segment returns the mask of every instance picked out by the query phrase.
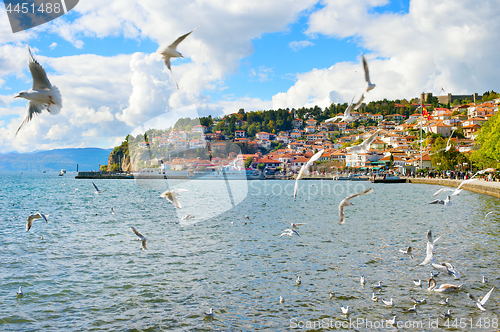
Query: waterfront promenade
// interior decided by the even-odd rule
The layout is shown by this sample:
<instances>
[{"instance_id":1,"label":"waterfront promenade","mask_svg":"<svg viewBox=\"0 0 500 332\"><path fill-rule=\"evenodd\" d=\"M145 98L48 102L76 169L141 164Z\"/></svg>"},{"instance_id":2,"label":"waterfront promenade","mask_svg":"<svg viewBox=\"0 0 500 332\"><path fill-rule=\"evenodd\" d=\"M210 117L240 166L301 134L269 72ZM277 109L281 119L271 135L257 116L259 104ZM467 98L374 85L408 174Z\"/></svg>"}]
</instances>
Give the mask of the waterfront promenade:
<instances>
[{"instance_id":1,"label":"waterfront promenade","mask_svg":"<svg viewBox=\"0 0 500 332\"><path fill-rule=\"evenodd\" d=\"M476 180L465 184L461 187L466 190L478 193L485 194L500 198L500 182L490 181L486 181L482 179L478 179ZM440 179L438 178L407 178L408 182L413 183L428 184L453 187L458 187L463 180Z\"/></svg>"}]
</instances>

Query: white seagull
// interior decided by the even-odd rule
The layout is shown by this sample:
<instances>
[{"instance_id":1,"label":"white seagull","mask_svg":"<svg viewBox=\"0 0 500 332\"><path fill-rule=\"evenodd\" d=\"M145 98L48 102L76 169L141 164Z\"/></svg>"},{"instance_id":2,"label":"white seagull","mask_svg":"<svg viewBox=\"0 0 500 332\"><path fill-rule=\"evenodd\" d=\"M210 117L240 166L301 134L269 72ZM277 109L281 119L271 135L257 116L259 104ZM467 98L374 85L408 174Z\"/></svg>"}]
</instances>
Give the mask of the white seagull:
<instances>
[{"instance_id":1,"label":"white seagull","mask_svg":"<svg viewBox=\"0 0 500 332\"><path fill-rule=\"evenodd\" d=\"M29 231L33 224L34 220L38 219L42 219L46 222L48 222L47 219L48 215L49 214L45 215L39 212L38 212L34 214L30 214L27 219L26 225L26 229L27 233Z\"/></svg>"},{"instance_id":2,"label":"white seagull","mask_svg":"<svg viewBox=\"0 0 500 332\"><path fill-rule=\"evenodd\" d=\"M324 148L315 154L308 160L306 164L302 166L298 174L295 182L294 193L294 199L296 198L298 190L298 182L304 175L308 175L310 173L309 172L308 168L314 164L314 162L318 160L324 152Z\"/></svg>"},{"instance_id":3,"label":"white seagull","mask_svg":"<svg viewBox=\"0 0 500 332\"><path fill-rule=\"evenodd\" d=\"M283 297L281 295L280 298L279 302L282 304L284 304L285 301Z\"/></svg>"},{"instance_id":4,"label":"white seagull","mask_svg":"<svg viewBox=\"0 0 500 332\"><path fill-rule=\"evenodd\" d=\"M365 76L365 80L367 84L366 92L368 92L375 88L377 86L374 84L372 84L370 79L368 65L366 59L363 54L363 56L362 59L364 71Z\"/></svg>"},{"instance_id":5,"label":"white seagull","mask_svg":"<svg viewBox=\"0 0 500 332\"><path fill-rule=\"evenodd\" d=\"M453 275L455 279L459 279L461 276L461 274L455 269L453 265L447 262L439 264L431 263L431 264L435 269L441 272L446 273L451 276L452 275Z\"/></svg>"},{"instance_id":6,"label":"white seagull","mask_svg":"<svg viewBox=\"0 0 500 332\"><path fill-rule=\"evenodd\" d=\"M361 285L364 285L366 282L364 275L363 274L360 278L360 281Z\"/></svg>"},{"instance_id":7,"label":"white seagull","mask_svg":"<svg viewBox=\"0 0 500 332\"><path fill-rule=\"evenodd\" d=\"M23 125L31 120L35 114L40 114L45 108L50 114L55 115L59 113L62 106L62 97L57 87L51 84L43 67L34 59L28 46L29 55L28 62L29 67L33 80L33 87L28 91L22 91L14 98L23 98L28 100L27 108L28 114L21 124L16 133L17 134Z\"/></svg>"},{"instance_id":8,"label":"white seagull","mask_svg":"<svg viewBox=\"0 0 500 332\"><path fill-rule=\"evenodd\" d=\"M99 194L104 192L108 190L109 189L101 190L103 191L99 190L99 188L94 184L96 183L92 182L93 185L95 190L95 194Z\"/></svg>"},{"instance_id":9,"label":"white seagull","mask_svg":"<svg viewBox=\"0 0 500 332\"><path fill-rule=\"evenodd\" d=\"M142 246L142 250L146 250L147 248L146 244L147 240L148 239L133 227L130 227L131 229L139 238L138 240L141 240Z\"/></svg>"},{"instance_id":10,"label":"white seagull","mask_svg":"<svg viewBox=\"0 0 500 332\"><path fill-rule=\"evenodd\" d=\"M23 295L22 287L20 285L18 292L16 293L17 297L23 297L24 293Z\"/></svg>"},{"instance_id":11,"label":"white seagull","mask_svg":"<svg viewBox=\"0 0 500 332\"><path fill-rule=\"evenodd\" d=\"M450 141L455 130L454 129L448 139L446 147L439 149L434 152L428 155L433 155L443 151L447 152L451 149L452 145L451 146Z\"/></svg>"},{"instance_id":12,"label":"white seagull","mask_svg":"<svg viewBox=\"0 0 500 332\"><path fill-rule=\"evenodd\" d=\"M188 215L185 215L180 219L183 220L195 219L195 216L194 216L190 214L186 214Z\"/></svg>"},{"instance_id":13,"label":"white seagull","mask_svg":"<svg viewBox=\"0 0 500 332\"><path fill-rule=\"evenodd\" d=\"M375 190L372 188L368 188L370 189L365 190L362 192L349 196L340 202L339 207L339 218L340 216L339 224L344 224L345 222L344 207L349 206L353 206L353 205L350 201L350 199L355 198L355 197L365 195L373 192Z\"/></svg>"},{"instance_id":14,"label":"white seagull","mask_svg":"<svg viewBox=\"0 0 500 332\"><path fill-rule=\"evenodd\" d=\"M451 309L448 309L446 313L444 315L443 313L443 318L451 318L452 314Z\"/></svg>"},{"instance_id":15,"label":"white seagull","mask_svg":"<svg viewBox=\"0 0 500 332\"><path fill-rule=\"evenodd\" d=\"M285 220L282 220L285 222L289 224L291 224L289 225L293 228L291 229L298 230L298 226L305 225L305 223L295 223L289 222Z\"/></svg>"},{"instance_id":16,"label":"white seagull","mask_svg":"<svg viewBox=\"0 0 500 332\"><path fill-rule=\"evenodd\" d=\"M359 154L360 153L366 153L370 148L371 143L374 141L377 136L380 129L377 129L374 133L369 136L363 142L358 145L353 146L349 147L346 148L347 152Z\"/></svg>"},{"instance_id":17,"label":"white seagull","mask_svg":"<svg viewBox=\"0 0 500 332\"><path fill-rule=\"evenodd\" d=\"M422 304L426 303L426 298L422 299L423 300L418 300L413 297L410 297L410 298L412 301L413 302L416 304Z\"/></svg>"},{"instance_id":18,"label":"white seagull","mask_svg":"<svg viewBox=\"0 0 500 332\"><path fill-rule=\"evenodd\" d=\"M433 259L433 252L435 243L439 240L441 236L433 240L432 234L430 229L427 234L427 248L426 257L423 262L418 265L422 265L421 266L429 264Z\"/></svg>"},{"instance_id":19,"label":"white seagull","mask_svg":"<svg viewBox=\"0 0 500 332\"><path fill-rule=\"evenodd\" d=\"M286 235L288 236L292 236L295 235L300 236L300 234L296 231L293 229L285 229L280 236L280 238Z\"/></svg>"},{"instance_id":20,"label":"white seagull","mask_svg":"<svg viewBox=\"0 0 500 332\"><path fill-rule=\"evenodd\" d=\"M413 247L409 246L405 249L399 249L400 252L411 257L413 260L413 255L411 254L412 250L412 248Z\"/></svg>"},{"instance_id":21,"label":"white seagull","mask_svg":"<svg viewBox=\"0 0 500 332\"><path fill-rule=\"evenodd\" d=\"M441 300L439 303L443 305L445 305L449 304L449 298L444 299L446 300Z\"/></svg>"},{"instance_id":22,"label":"white seagull","mask_svg":"<svg viewBox=\"0 0 500 332\"><path fill-rule=\"evenodd\" d=\"M413 281L414 285L418 287L421 287L422 285L422 280L419 279L418 281Z\"/></svg>"},{"instance_id":23,"label":"white seagull","mask_svg":"<svg viewBox=\"0 0 500 332\"><path fill-rule=\"evenodd\" d=\"M449 194L446 199L444 201L439 199L437 199L433 201L429 202L429 204L440 204L446 206L451 206L452 204L451 200L451 196Z\"/></svg>"},{"instance_id":24,"label":"white seagull","mask_svg":"<svg viewBox=\"0 0 500 332\"><path fill-rule=\"evenodd\" d=\"M392 297L390 300L391 301L387 301L383 299L382 298L382 302L387 306L392 306L394 305L394 301Z\"/></svg>"},{"instance_id":25,"label":"white seagull","mask_svg":"<svg viewBox=\"0 0 500 332\"><path fill-rule=\"evenodd\" d=\"M204 316L207 317L213 317L214 315L214 310L212 307L208 313L203 312Z\"/></svg>"},{"instance_id":26,"label":"white seagull","mask_svg":"<svg viewBox=\"0 0 500 332\"><path fill-rule=\"evenodd\" d=\"M332 118L325 120L325 123L334 122L338 119L340 119L339 122L351 122L355 119L349 114L354 110L356 110L361 106L364 99L364 93L355 105L353 103L355 95L353 98L350 105L347 108L344 112L344 114L340 116L336 116Z\"/></svg>"},{"instance_id":27,"label":"white seagull","mask_svg":"<svg viewBox=\"0 0 500 332\"><path fill-rule=\"evenodd\" d=\"M180 203L177 198L177 194L176 190L167 190L160 195L161 198L164 198L174 205L177 208L182 208L181 204Z\"/></svg>"},{"instance_id":28,"label":"white seagull","mask_svg":"<svg viewBox=\"0 0 500 332\"><path fill-rule=\"evenodd\" d=\"M381 281L379 281L378 284L372 284L372 287L375 288L381 289L382 287L383 282Z\"/></svg>"},{"instance_id":29,"label":"white seagull","mask_svg":"<svg viewBox=\"0 0 500 332\"><path fill-rule=\"evenodd\" d=\"M297 276L296 283L296 285L300 285L301 284L301 280L300 276L301 275Z\"/></svg>"},{"instance_id":30,"label":"white seagull","mask_svg":"<svg viewBox=\"0 0 500 332\"><path fill-rule=\"evenodd\" d=\"M441 188L433 194L433 197L438 195L444 192L448 191L452 192L451 196L457 195L458 196L463 190L464 189L447 188Z\"/></svg>"},{"instance_id":31,"label":"white seagull","mask_svg":"<svg viewBox=\"0 0 500 332\"><path fill-rule=\"evenodd\" d=\"M488 279L484 276L482 276L482 281L480 282L484 283L488 283Z\"/></svg>"},{"instance_id":32,"label":"white seagull","mask_svg":"<svg viewBox=\"0 0 500 332\"><path fill-rule=\"evenodd\" d=\"M476 300L471 294L467 293L468 297L473 301L474 301L479 309L483 311L487 311L486 310L484 307L484 305L488 300L494 289L494 287L480 300Z\"/></svg>"},{"instance_id":33,"label":"white seagull","mask_svg":"<svg viewBox=\"0 0 500 332\"><path fill-rule=\"evenodd\" d=\"M179 88L177 82L174 77L171 68L170 58L175 57L180 57L184 58L182 54L176 50L177 46L189 35L199 27L197 27L190 32L183 35L178 38L171 44L162 51L161 54L163 55L164 61L165 64L172 74L172 76L177 87L178 90Z\"/></svg>"},{"instance_id":34,"label":"white seagull","mask_svg":"<svg viewBox=\"0 0 500 332\"><path fill-rule=\"evenodd\" d=\"M347 315L349 312L349 306L345 306L347 307L342 307L340 308L342 313L342 314Z\"/></svg>"},{"instance_id":35,"label":"white seagull","mask_svg":"<svg viewBox=\"0 0 500 332\"><path fill-rule=\"evenodd\" d=\"M377 302L378 301L378 297L375 296L375 293L372 293L372 298L370 299L374 302Z\"/></svg>"},{"instance_id":36,"label":"white seagull","mask_svg":"<svg viewBox=\"0 0 500 332\"><path fill-rule=\"evenodd\" d=\"M404 311L407 312L416 312L417 310L417 304L414 304L413 307L405 309Z\"/></svg>"},{"instance_id":37,"label":"white seagull","mask_svg":"<svg viewBox=\"0 0 500 332\"><path fill-rule=\"evenodd\" d=\"M386 320L386 322L390 325L394 325L396 322L396 317L398 316L394 316L391 320Z\"/></svg>"}]
</instances>

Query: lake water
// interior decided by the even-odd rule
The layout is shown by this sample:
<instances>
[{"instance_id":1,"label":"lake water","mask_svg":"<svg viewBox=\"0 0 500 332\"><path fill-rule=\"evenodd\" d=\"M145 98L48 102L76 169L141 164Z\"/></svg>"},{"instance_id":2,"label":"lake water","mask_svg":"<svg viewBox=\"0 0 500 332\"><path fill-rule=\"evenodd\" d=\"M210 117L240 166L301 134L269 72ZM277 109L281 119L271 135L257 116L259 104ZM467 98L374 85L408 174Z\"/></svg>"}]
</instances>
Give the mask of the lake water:
<instances>
[{"instance_id":1,"label":"lake water","mask_svg":"<svg viewBox=\"0 0 500 332\"><path fill-rule=\"evenodd\" d=\"M0 271L0 331L185 331L238 330L255 331L320 330L337 329L367 331L396 330L383 324L395 314L401 331L464 330L498 331L500 257L499 250L500 214L492 214L483 222L486 213L497 210L500 201L496 198L464 191L447 207L427 204L438 187L412 184L373 184L366 182L302 180L297 201L293 201L293 181L234 181L94 180L103 193L95 195L91 180L76 180L71 172L59 178L56 173L1 173ZM462 275L460 281L440 274L437 283L464 284L464 290L454 294L433 293L414 286L412 280L429 279L431 266L418 266L425 256L426 234L430 228L435 237L442 236L434 249L438 262L451 262ZM346 196L370 187L375 189L374 193L351 200L355 206L345 208L346 224L338 225L338 204ZM168 187L188 189L178 197L184 209L177 210L158 195ZM37 211L49 214L49 223L36 221L29 232L24 231L27 215ZM495 285L495 290L485 306L489 311L481 312L466 295L484 296ZM300 237L278 237L288 226L283 220L307 223L299 228ZM427 303L419 306L417 313L403 313L404 309L413 306L410 297L427 298ZM143 250L129 226L134 226L148 238L148 250ZM393 308L371 300L373 291L381 299L395 299ZM414 260L397 251L409 245L414 246ZM449 308L454 317L448 324L439 317ZM351 306L347 318L341 315L340 306ZM203 318L210 307L215 309L215 318ZM377 291L370 284L383 280L384 287ZM187 221L179 218L188 212L197 218ZM15 298L19 286L23 286L24 298ZM368 284L363 288L358 281L363 274ZM437 304L446 297L450 298L450 305ZM298 287L294 282L299 274L303 281ZM490 279L487 284L480 283L483 275ZM244 224L246 214L252 223ZM278 303L281 295L286 303Z\"/></svg>"}]
</instances>

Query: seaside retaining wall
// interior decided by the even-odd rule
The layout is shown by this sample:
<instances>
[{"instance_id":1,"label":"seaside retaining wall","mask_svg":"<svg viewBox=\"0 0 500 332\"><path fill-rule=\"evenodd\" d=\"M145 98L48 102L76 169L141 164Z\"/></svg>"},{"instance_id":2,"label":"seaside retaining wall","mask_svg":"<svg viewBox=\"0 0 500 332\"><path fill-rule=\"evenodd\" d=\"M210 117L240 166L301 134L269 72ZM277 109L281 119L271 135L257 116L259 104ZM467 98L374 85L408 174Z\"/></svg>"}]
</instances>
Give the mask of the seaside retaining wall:
<instances>
[{"instance_id":1,"label":"seaside retaining wall","mask_svg":"<svg viewBox=\"0 0 500 332\"><path fill-rule=\"evenodd\" d=\"M500 184L496 182L486 182L479 180L479 181L468 183L462 186L465 190L488 195L500 198ZM436 185L446 186L453 187L458 187L462 181L458 180L440 179L414 178L408 179L409 183L416 183Z\"/></svg>"}]
</instances>

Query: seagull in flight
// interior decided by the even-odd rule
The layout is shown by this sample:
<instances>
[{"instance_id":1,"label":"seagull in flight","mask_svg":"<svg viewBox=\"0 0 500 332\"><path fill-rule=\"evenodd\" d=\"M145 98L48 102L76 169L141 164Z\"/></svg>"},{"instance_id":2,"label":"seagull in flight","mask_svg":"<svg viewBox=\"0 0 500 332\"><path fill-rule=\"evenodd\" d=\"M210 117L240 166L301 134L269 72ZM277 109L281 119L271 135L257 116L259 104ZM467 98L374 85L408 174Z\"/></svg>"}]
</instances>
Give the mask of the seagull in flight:
<instances>
[{"instance_id":1,"label":"seagull in flight","mask_svg":"<svg viewBox=\"0 0 500 332\"><path fill-rule=\"evenodd\" d=\"M49 215L47 214L45 215L39 212L38 212L34 214L30 214L27 219L26 226L26 232L28 232L31 228L33 224L34 220L38 219L42 219L47 223L48 223L47 218Z\"/></svg>"},{"instance_id":2,"label":"seagull in flight","mask_svg":"<svg viewBox=\"0 0 500 332\"><path fill-rule=\"evenodd\" d=\"M92 183L95 189L95 194L99 194L104 192L108 190L109 189L101 190L103 191L99 190L99 189L95 184L93 181Z\"/></svg>"},{"instance_id":3,"label":"seagull in flight","mask_svg":"<svg viewBox=\"0 0 500 332\"><path fill-rule=\"evenodd\" d=\"M308 160L306 164L302 166L298 174L295 182L294 193L294 199L296 198L298 190L298 182L304 175L308 175L309 173L309 167L313 165L322 155L324 153L324 149L322 149L315 154Z\"/></svg>"},{"instance_id":4,"label":"seagull in flight","mask_svg":"<svg viewBox=\"0 0 500 332\"><path fill-rule=\"evenodd\" d=\"M366 153L370 148L371 143L374 141L377 136L380 129L377 129L376 131L367 138L361 143L358 145L353 146L349 147L346 148L347 152L352 153L358 153L356 154L362 153Z\"/></svg>"},{"instance_id":5,"label":"seagull in flight","mask_svg":"<svg viewBox=\"0 0 500 332\"><path fill-rule=\"evenodd\" d=\"M354 99L355 95L353 98L350 105L347 108L342 116L336 116L332 118L325 120L325 123L334 122L338 119L340 119L339 122L351 122L354 120L350 114L353 110L356 110L361 106L364 99L364 95L363 93L360 99L356 104L353 104Z\"/></svg>"},{"instance_id":6,"label":"seagull in flight","mask_svg":"<svg viewBox=\"0 0 500 332\"><path fill-rule=\"evenodd\" d=\"M349 312L349 306L345 306L347 307L342 307L340 308L342 313L342 314L347 315Z\"/></svg>"},{"instance_id":7,"label":"seagull in flight","mask_svg":"<svg viewBox=\"0 0 500 332\"><path fill-rule=\"evenodd\" d=\"M399 249L400 252L409 256L413 259L413 255L411 254L412 250L412 248L413 247L409 246L405 249L407 250L401 249Z\"/></svg>"},{"instance_id":8,"label":"seagull in flight","mask_svg":"<svg viewBox=\"0 0 500 332\"><path fill-rule=\"evenodd\" d=\"M455 279L459 279L461 276L461 275L453 266L453 265L447 262L439 264L431 263L431 264L435 269L441 272L446 273L451 276L452 275L453 275Z\"/></svg>"},{"instance_id":9,"label":"seagull in flight","mask_svg":"<svg viewBox=\"0 0 500 332\"><path fill-rule=\"evenodd\" d=\"M484 218L483 221L484 222L488 216L494 213L496 211L491 211L487 213Z\"/></svg>"},{"instance_id":10,"label":"seagull in flight","mask_svg":"<svg viewBox=\"0 0 500 332\"><path fill-rule=\"evenodd\" d=\"M164 192L159 196L162 198L164 198L174 205L177 208L181 209L182 207L180 203L177 198L178 193L178 189L173 189L175 190L168 190Z\"/></svg>"},{"instance_id":11,"label":"seagull in flight","mask_svg":"<svg viewBox=\"0 0 500 332\"><path fill-rule=\"evenodd\" d=\"M441 188L433 194L433 197L438 195L446 191L448 191L452 192L451 196L458 196L463 190L464 189L447 188Z\"/></svg>"},{"instance_id":12,"label":"seagull in flight","mask_svg":"<svg viewBox=\"0 0 500 332\"><path fill-rule=\"evenodd\" d=\"M285 229L281 235L280 234L280 238L286 235L288 236L292 236L295 235L300 236L300 235L296 230L292 229Z\"/></svg>"},{"instance_id":13,"label":"seagull in flight","mask_svg":"<svg viewBox=\"0 0 500 332\"><path fill-rule=\"evenodd\" d=\"M298 230L298 226L304 225L307 223L295 223L289 222L285 220L282 220L287 223L291 226L293 230Z\"/></svg>"},{"instance_id":14,"label":"seagull in flight","mask_svg":"<svg viewBox=\"0 0 500 332\"><path fill-rule=\"evenodd\" d=\"M410 297L410 298L412 301L413 302L416 304L422 304L426 303L426 298L422 299L423 300L418 300L413 297Z\"/></svg>"},{"instance_id":15,"label":"seagull in flight","mask_svg":"<svg viewBox=\"0 0 500 332\"><path fill-rule=\"evenodd\" d=\"M138 231L137 230L136 228L132 227L130 227L131 229L139 238L138 240L141 240L142 246L142 250L146 250L147 248L146 244L147 240L147 238Z\"/></svg>"},{"instance_id":16,"label":"seagull in flight","mask_svg":"<svg viewBox=\"0 0 500 332\"><path fill-rule=\"evenodd\" d=\"M485 304L488 300L494 289L494 287L480 300L476 300L471 294L467 293L468 297L473 301L477 303L476 304L480 310L485 311L487 310L484 307Z\"/></svg>"},{"instance_id":17,"label":"seagull in flight","mask_svg":"<svg viewBox=\"0 0 500 332\"><path fill-rule=\"evenodd\" d=\"M28 100L27 108L28 112L27 117L25 118L16 132L16 136L22 126L31 120L35 114L40 114L45 108L50 114L55 115L59 113L62 106L62 98L60 92L57 87L51 84L44 69L33 57L30 49L28 45L29 57L28 64L33 80L33 87L28 91L22 91L14 98L23 98Z\"/></svg>"},{"instance_id":18,"label":"seagull in flight","mask_svg":"<svg viewBox=\"0 0 500 332\"><path fill-rule=\"evenodd\" d=\"M179 88L177 82L174 77L171 68L170 58L175 57L180 57L184 58L182 54L176 50L177 46L188 36L194 31L199 27L197 27L191 31L190 32L183 35L178 38L171 44L169 46L162 50L161 54L162 54L164 61L164 62L167 67L171 72L172 76L177 87L178 90Z\"/></svg>"},{"instance_id":19,"label":"seagull in flight","mask_svg":"<svg viewBox=\"0 0 500 332\"><path fill-rule=\"evenodd\" d=\"M451 146L450 141L455 130L454 129L448 139L446 147L439 149L434 152L428 155L433 155L443 151L447 152L451 149L452 145Z\"/></svg>"},{"instance_id":20,"label":"seagull in flight","mask_svg":"<svg viewBox=\"0 0 500 332\"><path fill-rule=\"evenodd\" d=\"M427 234L427 246L426 257L423 262L418 265L422 265L421 266L431 263L432 260L433 262L433 252L435 243L439 240L441 236L437 238L434 241L433 239L431 230L429 230Z\"/></svg>"},{"instance_id":21,"label":"seagull in flight","mask_svg":"<svg viewBox=\"0 0 500 332\"><path fill-rule=\"evenodd\" d=\"M368 188L370 189L365 190L362 192L349 196L340 202L339 207L339 218L340 216L339 224L344 224L345 222L344 207L349 206L353 206L353 205L350 201L350 199L355 198L355 197L365 195L373 192L375 190L372 188Z\"/></svg>"},{"instance_id":22,"label":"seagull in flight","mask_svg":"<svg viewBox=\"0 0 500 332\"><path fill-rule=\"evenodd\" d=\"M362 59L364 71L365 76L365 80L367 84L366 92L368 92L374 89L377 86L374 84L372 84L370 79L368 65L365 56L363 55Z\"/></svg>"}]
</instances>

